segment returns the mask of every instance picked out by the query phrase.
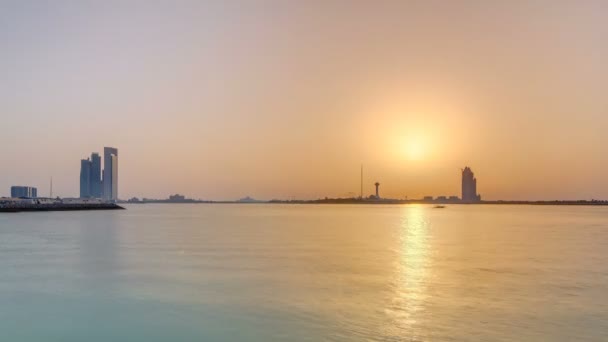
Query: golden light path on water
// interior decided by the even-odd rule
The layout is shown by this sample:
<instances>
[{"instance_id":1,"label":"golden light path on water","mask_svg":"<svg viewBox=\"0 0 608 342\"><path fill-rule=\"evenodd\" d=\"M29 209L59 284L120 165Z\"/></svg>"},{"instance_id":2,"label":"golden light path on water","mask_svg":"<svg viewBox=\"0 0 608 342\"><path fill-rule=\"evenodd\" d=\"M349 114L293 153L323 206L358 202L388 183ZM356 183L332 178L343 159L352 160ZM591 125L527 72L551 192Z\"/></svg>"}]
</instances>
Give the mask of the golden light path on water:
<instances>
[{"instance_id":1,"label":"golden light path on water","mask_svg":"<svg viewBox=\"0 0 608 342\"><path fill-rule=\"evenodd\" d=\"M390 329L392 335L398 336L405 333L413 340L421 339L419 333L424 330L420 327L422 317L426 316L424 304L429 295L426 286L430 271L430 252L429 239L430 235L427 209L423 206L412 205L403 207L398 236L398 251L399 256L397 264L394 295L391 307L387 310L393 325Z\"/></svg>"}]
</instances>

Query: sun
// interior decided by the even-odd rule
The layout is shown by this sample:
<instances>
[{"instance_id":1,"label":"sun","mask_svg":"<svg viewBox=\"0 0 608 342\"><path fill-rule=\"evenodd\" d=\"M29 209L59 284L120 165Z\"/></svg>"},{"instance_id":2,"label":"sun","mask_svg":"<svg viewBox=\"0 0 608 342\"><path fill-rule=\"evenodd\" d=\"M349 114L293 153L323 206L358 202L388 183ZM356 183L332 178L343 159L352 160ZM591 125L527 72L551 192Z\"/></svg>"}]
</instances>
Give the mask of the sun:
<instances>
[{"instance_id":1,"label":"sun","mask_svg":"<svg viewBox=\"0 0 608 342\"><path fill-rule=\"evenodd\" d=\"M421 159L424 155L424 147L417 141L413 141L415 142L410 142L407 147L406 154L409 159L413 160L417 160Z\"/></svg>"},{"instance_id":2,"label":"sun","mask_svg":"<svg viewBox=\"0 0 608 342\"><path fill-rule=\"evenodd\" d=\"M424 140L419 137L410 137L405 139L402 147L403 153L407 159L413 161L420 160L424 159L427 153L428 153L426 144L425 144Z\"/></svg>"}]
</instances>

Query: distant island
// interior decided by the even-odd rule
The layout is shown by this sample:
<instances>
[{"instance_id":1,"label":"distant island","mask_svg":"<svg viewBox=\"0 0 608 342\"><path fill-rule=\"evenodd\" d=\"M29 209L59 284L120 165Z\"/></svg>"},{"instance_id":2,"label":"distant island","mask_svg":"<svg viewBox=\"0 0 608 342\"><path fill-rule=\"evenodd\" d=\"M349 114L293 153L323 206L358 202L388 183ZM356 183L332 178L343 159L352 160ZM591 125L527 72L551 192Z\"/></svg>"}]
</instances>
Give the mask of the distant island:
<instances>
[{"instance_id":1,"label":"distant island","mask_svg":"<svg viewBox=\"0 0 608 342\"><path fill-rule=\"evenodd\" d=\"M150 199L146 198L140 199L136 197L130 199L126 201L118 201L121 203L145 204L150 203L162 203L181 204L204 203L267 203L270 201L264 201L255 199L249 196L244 197L235 201L217 201L197 199L187 198L186 196L178 194L171 195L166 199Z\"/></svg>"},{"instance_id":2,"label":"distant island","mask_svg":"<svg viewBox=\"0 0 608 342\"><path fill-rule=\"evenodd\" d=\"M175 195L171 195L166 199L151 199L145 198L141 199L134 197L126 201L119 201L122 203L143 204L150 203L179 203L183 204L190 203L214 203L214 201L200 200L193 199L187 198L184 195L176 194Z\"/></svg>"}]
</instances>

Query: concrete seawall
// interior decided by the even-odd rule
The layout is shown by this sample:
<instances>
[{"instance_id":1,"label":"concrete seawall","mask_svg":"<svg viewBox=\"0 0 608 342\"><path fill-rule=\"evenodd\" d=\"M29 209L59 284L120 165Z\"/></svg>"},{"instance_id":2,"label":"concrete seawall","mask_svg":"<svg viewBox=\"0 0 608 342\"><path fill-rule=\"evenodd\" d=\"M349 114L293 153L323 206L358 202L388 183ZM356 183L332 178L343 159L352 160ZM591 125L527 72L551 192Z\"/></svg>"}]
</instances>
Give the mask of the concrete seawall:
<instances>
[{"instance_id":1,"label":"concrete seawall","mask_svg":"<svg viewBox=\"0 0 608 342\"><path fill-rule=\"evenodd\" d=\"M123 210L124 208L114 203L89 203L85 204L67 203L40 204L26 203L17 203L6 203L0 204L0 213L28 212L45 211L72 211L95 210Z\"/></svg>"}]
</instances>

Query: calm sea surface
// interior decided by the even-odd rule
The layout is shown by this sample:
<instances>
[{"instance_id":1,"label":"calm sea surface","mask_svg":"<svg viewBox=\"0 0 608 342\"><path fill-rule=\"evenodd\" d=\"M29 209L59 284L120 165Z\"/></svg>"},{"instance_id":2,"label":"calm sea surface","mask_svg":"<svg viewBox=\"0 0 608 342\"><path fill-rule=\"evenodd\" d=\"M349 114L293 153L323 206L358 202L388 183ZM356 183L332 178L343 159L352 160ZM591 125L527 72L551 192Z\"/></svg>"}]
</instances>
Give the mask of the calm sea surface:
<instances>
[{"instance_id":1,"label":"calm sea surface","mask_svg":"<svg viewBox=\"0 0 608 342\"><path fill-rule=\"evenodd\" d=\"M520 206L449 206L443 210L427 206L271 205L129 205L127 211L0 214L0 341L608 341L608 208L592 207Z\"/></svg>"}]
</instances>

